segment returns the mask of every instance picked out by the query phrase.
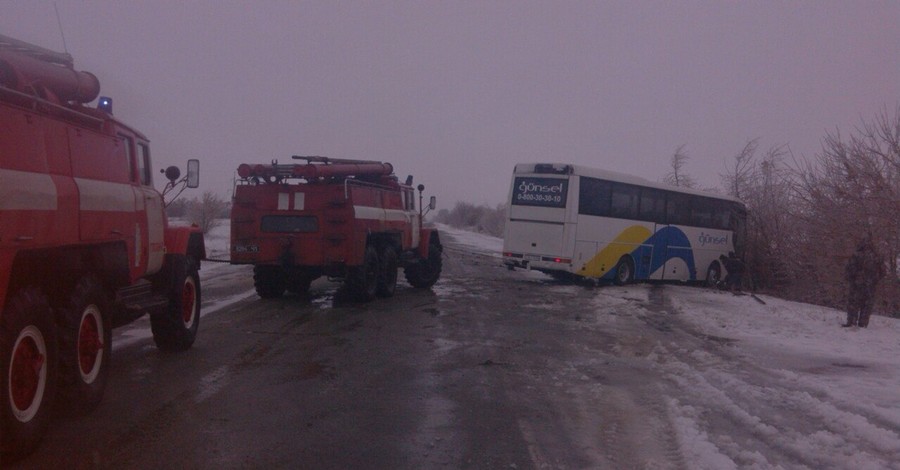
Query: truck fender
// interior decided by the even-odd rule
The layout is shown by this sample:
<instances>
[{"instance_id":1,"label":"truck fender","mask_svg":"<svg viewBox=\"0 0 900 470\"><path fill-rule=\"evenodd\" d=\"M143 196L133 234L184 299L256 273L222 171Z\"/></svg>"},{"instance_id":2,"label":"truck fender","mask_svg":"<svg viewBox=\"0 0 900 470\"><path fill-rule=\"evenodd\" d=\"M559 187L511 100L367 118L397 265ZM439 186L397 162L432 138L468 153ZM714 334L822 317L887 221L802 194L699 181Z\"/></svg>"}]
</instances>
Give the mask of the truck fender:
<instances>
[{"instance_id":1,"label":"truck fender","mask_svg":"<svg viewBox=\"0 0 900 470\"><path fill-rule=\"evenodd\" d=\"M417 252L420 257L424 259L428 257L429 251L429 247L432 242L435 242L440 245L439 235L437 229L433 228L422 228L420 231L420 241Z\"/></svg>"},{"instance_id":2,"label":"truck fender","mask_svg":"<svg viewBox=\"0 0 900 470\"><path fill-rule=\"evenodd\" d=\"M198 260L206 259L205 245L202 230L196 226L188 227L168 227L165 232L166 254L178 254L190 256Z\"/></svg>"}]
</instances>

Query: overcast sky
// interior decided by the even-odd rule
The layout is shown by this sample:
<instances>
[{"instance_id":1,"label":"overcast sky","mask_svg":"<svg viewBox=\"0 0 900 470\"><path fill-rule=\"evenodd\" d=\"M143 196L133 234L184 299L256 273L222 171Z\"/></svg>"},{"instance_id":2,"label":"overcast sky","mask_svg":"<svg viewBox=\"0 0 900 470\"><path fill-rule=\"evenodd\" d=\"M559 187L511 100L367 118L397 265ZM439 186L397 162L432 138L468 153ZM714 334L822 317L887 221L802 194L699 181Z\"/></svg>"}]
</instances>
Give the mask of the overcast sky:
<instances>
[{"instance_id":1,"label":"overcast sky","mask_svg":"<svg viewBox=\"0 0 900 470\"><path fill-rule=\"evenodd\" d=\"M814 157L827 131L846 133L887 108L891 113L900 102L900 2L677 2L449 1L385 2L57 1L66 45L78 68L98 75L102 94L113 97L117 117L148 135L156 165L183 164L187 158L200 158L202 189L230 195L234 171L241 162L287 161L295 154L391 161L401 179L412 173L445 208L459 200L494 205L506 200L513 165L518 162L572 162L661 180L668 170L671 154L682 143L690 159L685 169L704 186L717 186L726 164L750 138L760 138L760 149L787 144L797 157ZM60 51L64 46L52 1L0 1L0 33Z\"/></svg>"}]
</instances>

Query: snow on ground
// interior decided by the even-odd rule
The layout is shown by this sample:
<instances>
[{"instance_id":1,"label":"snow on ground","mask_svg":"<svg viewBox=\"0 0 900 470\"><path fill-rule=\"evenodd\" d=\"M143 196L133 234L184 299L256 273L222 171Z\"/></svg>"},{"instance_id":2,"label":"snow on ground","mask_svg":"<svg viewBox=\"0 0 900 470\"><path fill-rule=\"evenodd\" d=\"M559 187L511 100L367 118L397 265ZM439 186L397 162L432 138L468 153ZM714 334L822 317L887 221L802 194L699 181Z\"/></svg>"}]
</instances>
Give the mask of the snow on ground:
<instances>
[{"instance_id":1,"label":"snow on ground","mask_svg":"<svg viewBox=\"0 0 900 470\"><path fill-rule=\"evenodd\" d=\"M502 258L502 254L503 240L492 236L454 228L444 224L434 224L440 232L445 232L451 235L454 241L469 248L474 252L498 258Z\"/></svg>"},{"instance_id":2,"label":"snow on ground","mask_svg":"<svg viewBox=\"0 0 900 470\"><path fill-rule=\"evenodd\" d=\"M729 293L679 285L665 285L665 295L680 320L711 344L719 345L734 359L724 361L711 352L715 347L686 350L686 345L664 344L647 359L656 360L661 375L675 386L665 399L684 455L693 468L810 468L797 462L815 462L814 468L900 468L900 320L873 315L868 329L841 328L847 314L839 310L758 295L765 305L748 295L734 296ZM623 311L650 300L651 285L598 288L593 307L600 318L611 318L610 313ZM440 230L470 249L500 257L503 240L439 225ZM764 449L754 449L756 440L764 442Z\"/></svg>"}]
</instances>

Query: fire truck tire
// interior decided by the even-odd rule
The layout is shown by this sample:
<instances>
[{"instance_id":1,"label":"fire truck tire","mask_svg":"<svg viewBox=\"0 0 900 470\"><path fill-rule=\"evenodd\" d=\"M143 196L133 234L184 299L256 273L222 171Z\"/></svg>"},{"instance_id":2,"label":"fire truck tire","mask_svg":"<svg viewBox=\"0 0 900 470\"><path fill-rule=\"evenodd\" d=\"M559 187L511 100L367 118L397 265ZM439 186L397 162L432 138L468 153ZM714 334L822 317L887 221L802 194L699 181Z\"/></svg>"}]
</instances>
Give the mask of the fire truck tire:
<instances>
[{"instance_id":1,"label":"fire truck tire","mask_svg":"<svg viewBox=\"0 0 900 470\"><path fill-rule=\"evenodd\" d=\"M176 280L174 288L169 297L169 304L165 311L157 315L151 315L151 324L154 341L159 349L165 351L184 351L190 348L194 342L199 328L201 297L201 288L196 261L190 258L186 258L183 271Z\"/></svg>"},{"instance_id":2,"label":"fire truck tire","mask_svg":"<svg viewBox=\"0 0 900 470\"><path fill-rule=\"evenodd\" d=\"M350 274L347 279L347 286L351 294L360 302L368 302L375 298L377 291L380 266L377 250L374 246L368 245L365 251L363 265L352 269Z\"/></svg>"},{"instance_id":3,"label":"fire truck tire","mask_svg":"<svg viewBox=\"0 0 900 470\"><path fill-rule=\"evenodd\" d=\"M398 273L398 263L399 258L396 250L392 246L388 246L383 249L380 259L380 266L377 286L376 295L384 298L393 296L396 288Z\"/></svg>"},{"instance_id":4,"label":"fire truck tire","mask_svg":"<svg viewBox=\"0 0 900 470\"><path fill-rule=\"evenodd\" d=\"M76 285L66 306L58 312L60 356L60 391L65 399L76 411L86 412L95 408L102 400L108 376L112 342L111 329L110 301L100 282L95 277L89 276L81 279Z\"/></svg>"},{"instance_id":5,"label":"fire truck tire","mask_svg":"<svg viewBox=\"0 0 900 470\"><path fill-rule=\"evenodd\" d=\"M440 276L442 268L442 248L439 242L432 239L429 246L428 258L405 268L404 273L406 278L410 285L417 288L427 288L432 286L436 283Z\"/></svg>"},{"instance_id":6,"label":"fire truck tire","mask_svg":"<svg viewBox=\"0 0 900 470\"><path fill-rule=\"evenodd\" d=\"M293 270L287 278L286 288L288 292L298 295L306 295L308 292L313 279L313 277L301 270Z\"/></svg>"},{"instance_id":7,"label":"fire truck tire","mask_svg":"<svg viewBox=\"0 0 900 470\"><path fill-rule=\"evenodd\" d=\"M254 285L257 293L260 297L265 299L282 297L286 289L286 281L283 269L277 266L254 266Z\"/></svg>"},{"instance_id":8,"label":"fire truck tire","mask_svg":"<svg viewBox=\"0 0 900 470\"><path fill-rule=\"evenodd\" d=\"M0 318L0 376L2 383L0 390L0 451L3 461L15 459L28 454L37 446L50 421L52 405L57 385L58 352L57 331L48 299L37 288L25 288L13 294Z\"/></svg>"}]
</instances>

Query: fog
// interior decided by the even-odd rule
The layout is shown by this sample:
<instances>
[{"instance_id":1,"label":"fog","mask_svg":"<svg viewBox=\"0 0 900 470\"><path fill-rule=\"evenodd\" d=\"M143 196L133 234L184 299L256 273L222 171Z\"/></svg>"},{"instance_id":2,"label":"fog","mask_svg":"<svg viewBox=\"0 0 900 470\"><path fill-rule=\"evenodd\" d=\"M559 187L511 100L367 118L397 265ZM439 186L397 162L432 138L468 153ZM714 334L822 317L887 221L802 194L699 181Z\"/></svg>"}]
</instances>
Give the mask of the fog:
<instances>
[{"instance_id":1,"label":"fog","mask_svg":"<svg viewBox=\"0 0 900 470\"><path fill-rule=\"evenodd\" d=\"M76 68L97 74L103 95L113 97L115 116L148 135L156 165L180 164L190 157L201 159L201 188L230 196L234 171L241 162L287 161L295 154L391 161L401 179L411 173L444 208L459 200L494 205L505 200L514 163L548 161L583 164L662 180L674 150L682 144L690 159L684 169L704 187L717 186L725 165L750 139L760 138L760 149L786 144L797 159L816 155L826 132L847 131L900 102L900 2L394 2L58 1L59 23L52 2L0 2L0 33L74 55Z\"/></svg>"}]
</instances>

